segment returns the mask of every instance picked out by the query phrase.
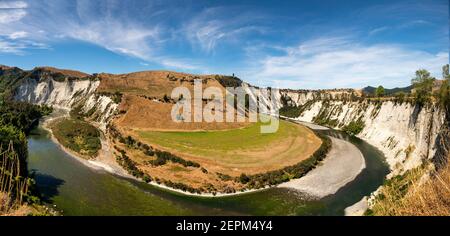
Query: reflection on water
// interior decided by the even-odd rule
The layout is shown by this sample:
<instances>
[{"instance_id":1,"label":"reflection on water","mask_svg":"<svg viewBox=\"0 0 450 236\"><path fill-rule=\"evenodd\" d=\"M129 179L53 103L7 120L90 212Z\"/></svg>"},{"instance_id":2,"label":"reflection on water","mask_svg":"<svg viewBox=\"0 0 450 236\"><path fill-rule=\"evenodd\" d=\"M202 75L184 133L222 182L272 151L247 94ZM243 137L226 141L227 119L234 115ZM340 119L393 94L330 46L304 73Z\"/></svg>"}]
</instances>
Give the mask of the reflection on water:
<instances>
[{"instance_id":1,"label":"reflection on water","mask_svg":"<svg viewBox=\"0 0 450 236\"><path fill-rule=\"evenodd\" d=\"M364 196L375 190L382 182L388 170L386 165L382 161L382 154L373 147L359 139L334 131L321 131L333 136L347 140L358 146L364 155L367 168L352 182L333 195L318 201L311 200L299 193L292 190L275 188L243 195L218 198L203 198L178 194L164 190L139 182L122 178L100 171L93 170L85 166L59 149L57 145L50 140L48 133L40 128L36 128L29 137L29 168L35 172L37 185L46 202L54 204L67 215L342 215L344 208L358 201Z\"/></svg>"}]
</instances>

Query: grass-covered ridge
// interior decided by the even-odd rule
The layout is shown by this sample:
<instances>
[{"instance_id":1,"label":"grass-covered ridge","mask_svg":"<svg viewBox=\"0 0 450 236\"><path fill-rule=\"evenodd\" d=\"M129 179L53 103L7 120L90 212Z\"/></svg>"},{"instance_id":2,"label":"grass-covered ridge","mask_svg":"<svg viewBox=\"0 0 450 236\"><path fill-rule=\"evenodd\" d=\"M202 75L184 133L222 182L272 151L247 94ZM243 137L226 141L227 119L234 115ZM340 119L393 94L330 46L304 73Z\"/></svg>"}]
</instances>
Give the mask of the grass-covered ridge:
<instances>
[{"instance_id":1,"label":"grass-covered ridge","mask_svg":"<svg viewBox=\"0 0 450 236\"><path fill-rule=\"evenodd\" d=\"M96 156L101 147L100 136L99 130L95 127L84 121L75 119L64 118L54 122L51 127L53 134L58 141L60 143L65 147L82 155L86 157L92 157Z\"/></svg>"}]
</instances>

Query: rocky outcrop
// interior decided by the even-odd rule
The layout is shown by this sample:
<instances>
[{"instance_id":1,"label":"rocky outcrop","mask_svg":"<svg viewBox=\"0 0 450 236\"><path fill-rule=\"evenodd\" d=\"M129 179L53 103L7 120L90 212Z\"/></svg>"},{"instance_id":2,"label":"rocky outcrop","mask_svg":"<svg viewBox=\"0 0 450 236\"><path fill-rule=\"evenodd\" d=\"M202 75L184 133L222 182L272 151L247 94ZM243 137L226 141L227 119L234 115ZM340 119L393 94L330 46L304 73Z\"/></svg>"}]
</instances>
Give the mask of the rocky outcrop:
<instances>
[{"instance_id":1,"label":"rocky outcrop","mask_svg":"<svg viewBox=\"0 0 450 236\"><path fill-rule=\"evenodd\" d=\"M100 128L104 129L106 125L116 111L118 104L114 103L110 97L103 95L96 94L96 90L101 81L89 78L81 79L72 79L68 78L55 80L54 78L41 78L43 79L27 78L23 79L21 83L16 90L14 95L16 100L25 101L35 104L44 104L58 108L71 110L76 108L81 112L86 115L93 121L100 123Z\"/></svg>"}]
</instances>

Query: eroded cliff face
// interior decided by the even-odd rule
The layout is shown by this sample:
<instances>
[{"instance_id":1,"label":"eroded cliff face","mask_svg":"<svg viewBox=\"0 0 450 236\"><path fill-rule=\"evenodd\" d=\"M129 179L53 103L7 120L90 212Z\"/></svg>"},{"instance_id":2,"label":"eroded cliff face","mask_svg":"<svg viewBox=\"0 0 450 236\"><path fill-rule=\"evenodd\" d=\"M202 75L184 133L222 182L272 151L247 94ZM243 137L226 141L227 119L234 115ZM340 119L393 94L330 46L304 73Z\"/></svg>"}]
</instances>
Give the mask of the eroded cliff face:
<instances>
[{"instance_id":1,"label":"eroded cliff face","mask_svg":"<svg viewBox=\"0 0 450 236\"><path fill-rule=\"evenodd\" d=\"M101 82L99 80L85 79L72 79L56 80L52 78L45 78L38 80L31 78L25 78L15 92L15 100L25 101L36 104L44 104L57 108L70 110L76 108L88 116L91 120L100 124L100 128L104 129L106 125L112 117L117 108L118 104L114 103L110 97L94 93Z\"/></svg>"},{"instance_id":2,"label":"eroded cliff face","mask_svg":"<svg viewBox=\"0 0 450 236\"><path fill-rule=\"evenodd\" d=\"M425 160L436 162L436 155L442 155L440 144L442 140L443 131L446 126L445 115L441 109L432 106L422 107L406 102L398 103L391 101L375 102L361 99L353 100L349 98L355 94L337 94L322 92L318 96L318 92L291 92L282 91L281 93L289 102L302 108L301 114L295 119L327 126L338 129L342 129L351 123L359 125L361 129L357 136L380 149L384 154L392 172L389 176L393 176L418 166Z\"/></svg>"},{"instance_id":3,"label":"eroded cliff face","mask_svg":"<svg viewBox=\"0 0 450 236\"><path fill-rule=\"evenodd\" d=\"M431 160L436 163L439 155L446 156L447 149L440 146L444 142L448 142L444 136L449 132L444 132L446 126L445 115L440 109L430 106L421 108L410 103L398 103L391 101L375 102L359 99L354 99L359 93L354 90L304 91L288 90L280 90L275 96L274 106L278 108L288 105L301 107L302 113L295 119L327 126L338 129L344 128L352 122L356 122L361 125L362 129L357 136L380 149L386 155L386 160L392 171L391 176L402 173L421 164L423 160ZM39 80L29 78L23 80L15 94L15 99L38 104L44 104L65 109L71 109L78 108L94 121L98 122L101 128L105 127L116 111L118 104L114 103L110 97L94 93L101 81L89 79L72 79L56 80L52 78L43 78ZM251 89L251 85L244 83L242 85L251 99L255 100L257 96ZM271 98L263 97L263 101L268 104Z\"/></svg>"}]
</instances>

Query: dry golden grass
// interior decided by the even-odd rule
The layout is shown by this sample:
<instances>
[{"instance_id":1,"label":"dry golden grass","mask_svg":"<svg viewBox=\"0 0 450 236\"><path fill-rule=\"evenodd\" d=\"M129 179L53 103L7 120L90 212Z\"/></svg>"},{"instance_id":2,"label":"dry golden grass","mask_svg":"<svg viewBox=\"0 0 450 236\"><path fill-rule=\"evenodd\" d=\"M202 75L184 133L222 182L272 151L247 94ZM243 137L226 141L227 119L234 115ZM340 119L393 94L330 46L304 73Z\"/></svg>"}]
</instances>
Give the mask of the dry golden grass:
<instances>
[{"instance_id":1,"label":"dry golden grass","mask_svg":"<svg viewBox=\"0 0 450 236\"><path fill-rule=\"evenodd\" d=\"M373 215L408 216L450 216L450 167L448 164L446 167L437 172L431 173L430 177L423 177L425 170L420 168L410 171L401 178L397 178L396 180L392 180L391 184L384 187L380 195L376 200L372 210Z\"/></svg>"},{"instance_id":2,"label":"dry golden grass","mask_svg":"<svg viewBox=\"0 0 450 236\"><path fill-rule=\"evenodd\" d=\"M26 205L21 205L19 206L12 201L8 196L6 193L0 192L0 216L24 216L29 215L33 213L33 209L30 207Z\"/></svg>"},{"instance_id":3,"label":"dry golden grass","mask_svg":"<svg viewBox=\"0 0 450 236\"><path fill-rule=\"evenodd\" d=\"M126 94L143 95L161 98L165 95L170 96L172 91L175 87L182 86L187 87L192 93L193 89L193 83L194 79L201 79L205 81L202 87L215 86L220 88L222 87L218 81L214 79L214 75L193 75L184 73L165 71L144 71L132 73L115 75L103 73L99 74L100 84L96 91L101 92L114 92L118 91Z\"/></svg>"},{"instance_id":4,"label":"dry golden grass","mask_svg":"<svg viewBox=\"0 0 450 236\"><path fill-rule=\"evenodd\" d=\"M403 207L398 210L399 215L423 215L427 216L438 215L443 215L450 216L450 168L447 164L446 168L440 171L423 184L421 185L414 184L409 192L405 197L403 201Z\"/></svg>"},{"instance_id":5,"label":"dry golden grass","mask_svg":"<svg viewBox=\"0 0 450 236\"><path fill-rule=\"evenodd\" d=\"M225 94L225 88L215 79L215 75L194 75L190 74L166 71L144 71L132 73L115 75L111 74L99 74L100 84L96 91L101 92L121 92L123 95L119 110L127 112L115 120L118 126L131 129L150 130L218 130L240 128L249 125L245 122L240 123L216 122L207 123L205 122L173 122L171 116L171 111L174 104L171 102L160 102L156 100L166 97L170 97L173 89L180 86L187 88L193 97L194 83L194 79L202 79L202 90L211 87L219 88L224 96ZM225 101L221 110L223 112L226 108Z\"/></svg>"}]
</instances>

